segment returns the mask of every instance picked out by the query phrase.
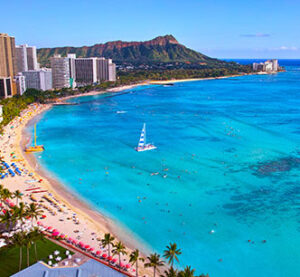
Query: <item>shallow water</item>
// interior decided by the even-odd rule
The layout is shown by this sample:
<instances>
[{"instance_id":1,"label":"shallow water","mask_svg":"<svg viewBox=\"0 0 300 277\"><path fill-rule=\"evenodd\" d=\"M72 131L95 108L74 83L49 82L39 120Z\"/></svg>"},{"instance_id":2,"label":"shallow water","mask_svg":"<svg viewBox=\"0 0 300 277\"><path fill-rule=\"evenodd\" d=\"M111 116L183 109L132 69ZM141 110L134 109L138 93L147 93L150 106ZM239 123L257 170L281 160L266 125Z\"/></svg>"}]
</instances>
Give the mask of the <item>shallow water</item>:
<instances>
[{"instance_id":1,"label":"shallow water","mask_svg":"<svg viewBox=\"0 0 300 277\"><path fill-rule=\"evenodd\" d=\"M188 264L197 269L197 273L208 273L214 277L286 276L293 277L300 276L300 211L300 180L299 176L300 166L300 67L287 67L288 71L277 75L241 77L217 80L177 83L172 87L155 86L143 87L113 97L101 96L85 97L73 100L82 104L74 106L55 107L44 115L38 125L38 139L46 148L40 159L41 163L67 186L102 212L128 228L133 235L154 251L162 252L168 242L177 242L183 253L180 257L181 266ZM138 141L143 122L147 122L147 138L157 146L157 150L138 153L133 150ZM155 171L161 174L151 176Z\"/></svg>"}]
</instances>

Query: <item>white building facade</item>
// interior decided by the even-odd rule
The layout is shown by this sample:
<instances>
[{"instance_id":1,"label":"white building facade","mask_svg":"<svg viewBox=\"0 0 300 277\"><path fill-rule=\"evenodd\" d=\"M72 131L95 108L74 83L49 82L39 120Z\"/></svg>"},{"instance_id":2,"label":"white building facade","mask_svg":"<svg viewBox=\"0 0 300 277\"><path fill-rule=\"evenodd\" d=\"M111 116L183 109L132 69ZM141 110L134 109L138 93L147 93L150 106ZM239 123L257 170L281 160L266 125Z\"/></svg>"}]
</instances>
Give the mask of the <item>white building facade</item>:
<instances>
[{"instance_id":1,"label":"white building facade","mask_svg":"<svg viewBox=\"0 0 300 277\"><path fill-rule=\"evenodd\" d=\"M22 72L30 70L35 70L39 69L39 65L37 61L37 54L36 47L34 46L29 46L26 44L22 45L16 46L16 58L17 72Z\"/></svg>"},{"instance_id":2,"label":"white building facade","mask_svg":"<svg viewBox=\"0 0 300 277\"><path fill-rule=\"evenodd\" d=\"M67 88L71 87L70 78L70 67L69 58L65 57L61 57L61 55L55 55L55 56L51 58L52 79L53 87L56 89Z\"/></svg>"},{"instance_id":3,"label":"white building facade","mask_svg":"<svg viewBox=\"0 0 300 277\"><path fill-rule=\"evenodd\" d=\"M23 75L25 76L26 87L27 89L32 88L44 91L52 89L52 71L51 69L43 68L44 69L35 70L31 70L24 72L23 71Z\"/></svg>"},{"instance_id":4,"label":"white building facade","mask_svg":"<svg viewBox=\"0 0 300 277\"><path fill-rule=\"evenodd\" d=\"M25 79L26 79L24 75L22 73L18 73L17 77L16 75L15 77L15 81L17 88L17 92L19 95L23 95L23 94L26 90L26 83Z\"/></svg>"}]
</instances>

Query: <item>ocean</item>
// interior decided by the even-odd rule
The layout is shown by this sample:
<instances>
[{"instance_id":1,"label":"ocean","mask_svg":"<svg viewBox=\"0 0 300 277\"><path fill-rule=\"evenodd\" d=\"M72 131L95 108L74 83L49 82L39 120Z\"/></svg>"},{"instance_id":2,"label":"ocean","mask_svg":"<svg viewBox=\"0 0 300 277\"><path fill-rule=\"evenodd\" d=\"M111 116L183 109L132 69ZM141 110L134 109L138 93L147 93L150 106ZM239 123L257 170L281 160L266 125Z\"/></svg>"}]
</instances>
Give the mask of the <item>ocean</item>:
<instances>
[{"instance_id":1,"label":"ocean","mask_svg":"<svg viewBox=\"0 0 300 277\"><path fill-rule=\"evenodd\" d=\"M250 277L254 276L291 277L300 277L300 145L300 61L278 62L286 66L286 72L270 75L256 75L214 80L175 83L174 86L166 87L160 85L144 86L116 94L91 96L74 99L79 105L54 107L43 115L38 124L38 142L45 145L46 151L36 155L41 164L68 188L99 211L127 230L129 234L151 251L155 251L161 254L169 242L176 242L182 251L179 268L189 265L196 269L196 274L207 273L212 277ZM147 140L157 146L156 150L139 153L135 151L144 121L147 125Z\"/></svg>"}]
</instances>

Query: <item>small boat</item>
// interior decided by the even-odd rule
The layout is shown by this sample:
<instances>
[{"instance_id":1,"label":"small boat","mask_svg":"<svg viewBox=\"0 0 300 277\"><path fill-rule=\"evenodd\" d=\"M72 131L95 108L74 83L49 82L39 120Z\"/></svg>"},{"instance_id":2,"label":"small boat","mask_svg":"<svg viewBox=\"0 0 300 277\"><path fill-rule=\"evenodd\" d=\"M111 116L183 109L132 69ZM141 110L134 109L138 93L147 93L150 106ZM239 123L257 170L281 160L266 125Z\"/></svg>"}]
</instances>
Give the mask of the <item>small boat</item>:
<instances>
[{"instance_id":1,"label":"small boat","mask_svg":"<svg viewBox=\"0 0 300 277\"><path fill-rule=\"evenodd\" d=\"M140 152L150 150L156 149L157 147L150 143L147 144L146 141L146 125L144 122L143 127L140 138L138 145L139 146L134 149L138 152Z\"/></svg>"},{"instance_id":2,"label":"small boat","mask_svg":"<svg viewBox=\"0 0 300 277\"><path fill-rule=\"evenodd\" d=\"M44 151L44 146L42 145L37 145L36 142L36 137L37 139L36 132L36 123L34 126L34 146L30 146L26 147L25 152L27 153L36 152L40 152Z\"/></svg>"}]
</instances>

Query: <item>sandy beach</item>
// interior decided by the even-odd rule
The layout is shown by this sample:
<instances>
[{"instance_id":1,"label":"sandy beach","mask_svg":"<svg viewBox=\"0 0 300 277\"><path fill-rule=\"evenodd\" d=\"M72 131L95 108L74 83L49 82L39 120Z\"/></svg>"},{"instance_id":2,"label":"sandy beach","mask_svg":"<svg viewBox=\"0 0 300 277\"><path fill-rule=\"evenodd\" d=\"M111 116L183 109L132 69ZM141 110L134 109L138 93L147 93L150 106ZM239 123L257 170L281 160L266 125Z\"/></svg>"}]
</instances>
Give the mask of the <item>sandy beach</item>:
<instances>
[{"instance_id":1,"label":"sandy beach","mask_svg":"<svg viewBox=\"0 0 300 277\"><path fill-rule=\"evenodd\" d=\"M32 104L4 128L4 132L0 139L0 154L7 164L16 163L22 172L21 176L16 175L15 177L8 176L0 182L11 191L20 190L24 195L22 201L29 203L33 201L39 204L44 211L45 218L40 220L46 226L51 226L68 236L80 241L106 253L106 249L102 248L99 242L105 233L111 233L125 244L129 254L133 249L138 248L145 255L149 254L149 250L142 243L137 241L127 230L107 217L98 212L62 184L52 175L39 165L38 160L38 155L29 154L24 152L25 147L30 141L32 135L26 132L26 127L31 124L37 121L41 115L53 106L49 104ZM151 81L128 86L124 86L103 91L94 91L63 98L62 101L72 98L117 92L143 85L205 80L210 79L220 79L239 76L238 75L224 77L200 79L171 80L167 81ZM140 275L148 275L152 274L151 269L144 270L141 265L140 270ZM124 262L128 264L128 256L123 256Z\"/></svg>"},{"instance_id":2,"label":"sandy beach","mask_svg":"<svg viewBox=\"0 0 300 277\"><path fill-rule=\"evenodd\" d=\"M126 245L128 254L136 247L146 255L148 251L143 245L132 238L122 227L118 226L111 220L93 209L87 204L81 200L77 196L58 181L48 172L40 166L35 156L24 152L25 146L29 143L31 136L25 129L29 124L36 122L41 115L52 107L50 104L34 104L22 112L20 117L16 118L6 126L4 128L4 132L0 139L0 155L6 163L10 164L14 162L22 172L21 176L17 175L14 177L9 176L1 180L1 184L12 192L18 189L23 193L22 201L26 203L37 202L44 211L45 219L38 219L46 226L51 226L55 228L60 232L66 235L91 246L107 254L107 250L101 247L99 240L102 239L105 233L110 233L115 237ZM112 92L116 92L134 87L135 86L126 86L103 92L92 92L88 94L76 95L75 97L100 94ZM140 275L148 275L152 273L149 269L144 270L140 265ZM124 263L128 263L129 258L125 256L122 258Z\"/></svg>"}]
</instances>

